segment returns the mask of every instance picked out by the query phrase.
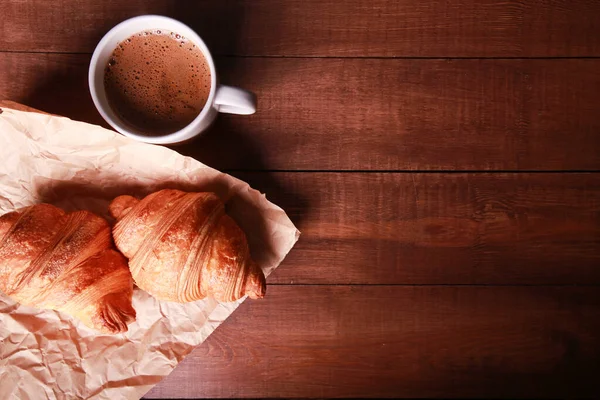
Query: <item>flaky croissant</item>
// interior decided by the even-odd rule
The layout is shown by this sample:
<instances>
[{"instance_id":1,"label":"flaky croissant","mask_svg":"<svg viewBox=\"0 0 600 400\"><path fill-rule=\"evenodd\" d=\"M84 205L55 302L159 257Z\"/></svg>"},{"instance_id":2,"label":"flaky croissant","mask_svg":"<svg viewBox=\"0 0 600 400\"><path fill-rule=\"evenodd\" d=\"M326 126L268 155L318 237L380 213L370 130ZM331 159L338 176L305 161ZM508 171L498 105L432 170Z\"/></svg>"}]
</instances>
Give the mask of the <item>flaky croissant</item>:
<instances>
[{"instance_id":1,"label":"flaky croissant","mask_svg":"<svg viewBox=\"0 0 600 400\"><path fill-rule=\"evenodd\" d=\"M39 308L59 310L76 317L89 327L105 333L126 332L128 323L135 320L136 314L132 306L133 281L125 259L113 246L110 226L106 220L87 211L80 211L69 213L49 204L39 204L11 212L0 217L0 290L22 304Z\"/></svg>"},{"instance_id":2,"label":"flaky croissant","mask_svg":"<svg viewBox=\"0 0 600 400\"><path fill-rule=\"evenodd\" d=\"M209 296L221 301L234 301L246 295L252 298L262 298L265 292L265 278L260 267L251 259L245 234L225 212L224 203L213 193L192 193L167 189L151 194L141 200L128 196L117 197L110 205L110 212L118 220L113 229L113 237L118 248L129 260L129 266L136 284L141 288L161 300L184 302L194 301Z\"/></svg>"}]
</instances>

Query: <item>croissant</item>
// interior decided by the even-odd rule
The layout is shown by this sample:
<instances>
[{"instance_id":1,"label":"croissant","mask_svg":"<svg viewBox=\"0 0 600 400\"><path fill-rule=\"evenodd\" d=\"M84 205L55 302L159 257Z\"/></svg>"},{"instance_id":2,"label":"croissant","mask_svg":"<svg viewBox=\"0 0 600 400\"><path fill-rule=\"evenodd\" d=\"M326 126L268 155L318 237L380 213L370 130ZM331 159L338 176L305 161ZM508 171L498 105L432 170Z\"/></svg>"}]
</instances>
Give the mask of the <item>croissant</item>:
<instances>
[{"instance_id":1,"label":"croissant","mask_svg":"<svg viewBox=\"0 0 600 400\"><path fill-rule=\"evenodd\" d=\"M108 209L117 220L112 232L117 247L129 260L129 266L135 282L139 287L161 300L181 302L190 302L209 296L221 301L234 301L246 295L252 298L263 298L265 291L265 278L259 266L251 259L245 234L225 212L223 203L214 193L190 193L177 190L166 189L151 194L140 200L130 196L122 196L115 198Z\"/></svg>"},{"instance_id":2,"label":"croissant","mask_svg":"<svg viewBox=\"0 0 600 400\"><path fill-rule=\"evenodd\" d=\"M126 331L128 323L135 320L136 314L132 306L133 283L126 259L113 246L109 223L102 218L86 211L67 213L57 207L47 204L37 204L0 216L0 290L22 304L35 307L62 311L76 317L89 327L105 333L116 333Z\"/></svg>"}]
</instances>

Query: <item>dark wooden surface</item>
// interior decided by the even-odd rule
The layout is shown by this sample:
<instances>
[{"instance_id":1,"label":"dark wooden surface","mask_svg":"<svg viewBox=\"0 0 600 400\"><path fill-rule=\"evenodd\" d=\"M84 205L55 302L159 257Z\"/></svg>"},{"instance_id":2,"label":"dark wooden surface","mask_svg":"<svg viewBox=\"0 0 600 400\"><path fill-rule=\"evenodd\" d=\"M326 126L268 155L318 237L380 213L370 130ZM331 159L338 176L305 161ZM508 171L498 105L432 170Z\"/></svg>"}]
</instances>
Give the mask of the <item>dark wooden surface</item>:
<instances>
[{"instance_id":1,"label":"dark wooden surface","mask_svg":"<svg viewBox=\"0 0 600 400\"><path fill-rule=\"evenodd\" d=\"M269 298L262 303L248 301L202 346L188 356L184 363L195 367L179 368L151 392L152 397L190 396L217 397L262 397L275 395L289 397L376 397L381 396L424 397L545 397L596 396L600 387L597 355L600 351L598 310L600 303L597 287L577 288L570 287L370 286L278 286L270 286Z\"/></svg>"},{"instance_id":2,"label":"dark wooden surface","mask_svg":"<svg viewBox=\"0 0 600 400\"><path fill-rule=\"evenodd\" d=\"M217 59L222 81L251 89L258 94L260 112L250 117L222 118L215 129L195 144L179 150L219 169L323 170L595 170L600 167L600 153L596 145L600 131L598 112L598 94L600 90L600 59L508 60L429 60L397 59L253 58L222 57ZM0 91L24 99L33 106L77 119L98 123L103 123L87 92L87 71L90 55L31 53L0 53L0 69L12 73L0 76Z\"/></svg>"},{"instance_id":3,"label":"dark wooden surface","mask_svg":"<svg viewBox=\"0 0 600 400\"><path fill-rule=\"evenodd\" d=\"M176 150L246 180L286 210L303 233L296 247L269 280L267 299L247 302L146 397L150 398L403 396L474 397L600 397L600 34L600 0L458 0L419 2L406 0L276 0L196 1L150 0L80 2L73 0L5 0L0 7L0 96L47 111L106 126L92 105L87 89L87 65L95 44L111 26L130 16L153 13L175 16L194 27L213 49L222 81L256 91L260 110L252 117L222 116L207 135Z\"/></svg>"},{"instance_id":4,"label":"dark wooden surface","mask_svg":"<svg viewBox=\"0 0 600 400\"><path fill-rule=\"evenodd\" d=\"M123 19L142 14L163 14L175 17L195 28L217 54L247 56L273 56L434 57L587 57L600 55L600 42L597 21L600 10L600 2L593 0L437 0L418 2L411 0L235 0L225 1L203 0L111 0L83 2L76 0L56 0L51 2L40 0L2 0L3 37L0 49L15 51L91 52L104 33Z\"/></svg>"}]
</instances>

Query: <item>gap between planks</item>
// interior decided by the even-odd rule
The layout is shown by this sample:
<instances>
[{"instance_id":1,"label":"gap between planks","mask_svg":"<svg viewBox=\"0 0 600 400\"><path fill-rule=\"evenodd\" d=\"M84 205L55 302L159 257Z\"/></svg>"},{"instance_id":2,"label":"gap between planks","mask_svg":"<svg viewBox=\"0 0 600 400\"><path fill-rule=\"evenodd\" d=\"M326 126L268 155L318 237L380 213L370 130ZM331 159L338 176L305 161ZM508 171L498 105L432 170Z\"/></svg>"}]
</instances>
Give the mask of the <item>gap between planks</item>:
<instances>
[{"instance_id":1,"label":"gap between planks","mask_svg":"<svg viewBox=\"0 0 600 400\"><path fill-rule=\"evenodd\" d=\"M459 283L446 283L422 284L416 283L412 284L408 283L338 283L278 283L271 283L267 282L267 286L291 287L295 286L300 287L382 287L433 287L431 288L440 287L456 288L467 287L481 288L490 287L496 288L499 287L505 287L509 288L513 287L517 288L524 287L529 287L568 288L579 288L600 287L600 284L545 284L521 283L523 284L501 283L496 284L492 283L488 284L476 283L467 283L463 284Z\"/></svg>"},{"instance_id":2,"label":"gap between planks","mask_svg":"<svg viewBox=\"0 0 600 400\"><path fill-rule=\"evenodd\" d=\"M213 57L229 58L256 59L339 59L392 60L431 60L435 61L444 60L568 60L589 59L591 60L600 59L600 56L503 56L484 56L480 57L462 56L340 56L294 55L256 55L226 54L212 53ZM92 52L47 51L37 50L0 50L0 53L27 54L45 54L68 55L83 55L92 56Z\"/></svg>"},{"instance_id":3,"label":"gap between planks","mask_svg":"<svg viewBox=\"0 0 600 400\"><path fill-rule=\"evenodd\" d=\"M380 174L384 173L395 174L521 174L595 174L600 172L600 170L528 170L524 169L518 170L432 170L359 170L353 169L343 170L335 169L313 170L303 169L299 170L279 169L223 169L222 172L229 173L330 173L353 174Z\"/></svg>"}]
</instances>

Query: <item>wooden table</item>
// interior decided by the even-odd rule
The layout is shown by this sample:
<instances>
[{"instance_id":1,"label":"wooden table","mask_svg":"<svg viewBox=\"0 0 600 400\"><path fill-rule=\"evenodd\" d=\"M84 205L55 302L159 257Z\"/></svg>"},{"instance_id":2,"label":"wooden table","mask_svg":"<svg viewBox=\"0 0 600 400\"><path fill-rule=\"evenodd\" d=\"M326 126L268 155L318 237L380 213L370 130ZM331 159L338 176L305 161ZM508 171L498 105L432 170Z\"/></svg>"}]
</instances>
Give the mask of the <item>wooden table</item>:
<instances>
[{"instance_id":1,"label":"wooden table","mask_svg":"<svg viewBox=\"0 0 600 400\"><path fill-rule=\"evenodd\" d=\"M600 64L600 1L596 0L233 0L229 1L111 0L82 2L74 0L3 0L0 9L0 96L50 112L104 125L87 92L87 66L96 43L109 28L127 17L150 13L169 15L192 25L213 49L223 82L252 89L259 97L259 112L251 117L223 116L203 138L176 150L246 180L286 210L303 233L296 247L270 279L265 301L249 301L148 394L148 398L197 397L458 396L600 396Z\"/></svg>"}]
</instances>

